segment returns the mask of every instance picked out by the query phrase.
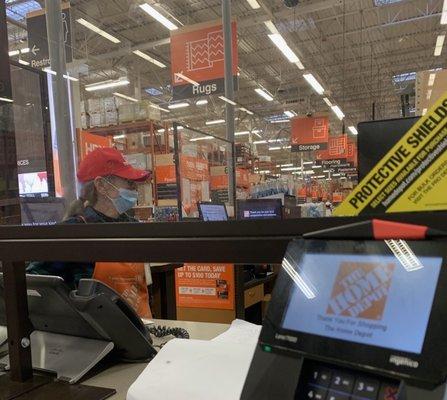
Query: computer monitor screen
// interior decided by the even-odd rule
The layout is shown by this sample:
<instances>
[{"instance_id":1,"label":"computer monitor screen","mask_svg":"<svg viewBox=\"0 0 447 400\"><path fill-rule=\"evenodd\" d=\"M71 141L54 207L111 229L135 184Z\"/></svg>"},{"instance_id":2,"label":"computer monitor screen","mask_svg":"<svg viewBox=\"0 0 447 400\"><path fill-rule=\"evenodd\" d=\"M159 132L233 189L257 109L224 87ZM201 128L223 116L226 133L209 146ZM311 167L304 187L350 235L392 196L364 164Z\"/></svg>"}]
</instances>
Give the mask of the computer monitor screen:
<instances>
[{"instance_id":1,"label":"computer monitor screen","mask_svg":"<svg viewBox=\"0 0 447 400\"><path fill-rule=\"evenodd\" d=\"M227 221L228 217L226 209L225 204L221 203L199 203L198 208L199 208L200 218L204 221Z\"/></svg>"},{"instance_id":2,"label":"computer monitor screen","mask_svg":"<svg viewBox=\"0 0 447 400\"><path fill-rule=\"evenodd\" d=\"M388 254L336 254L306 253L301 260L298 270L295 270L292 279L297 282L292 287L282 321L282 327L293 331L367 345L378 346L398 351L420 354L422 350L442 263L442 257L422 256L418 257L407 254L407 260Z\"/></svg>"},{"instance_id":3,"label":"computer monitor screen","mask_svg":"<svg viewBox=\"0 0 447 400\"><path fill-rule=\"evenodd\" d=\"M282 204L281 199L251 199L249 200L244 200L238 201L238 219L242 220L259 219L282 219Z\"/></svg>"},{"instance_id":4,"label":"computer monitor screen","mask_svg":"<svg viewBox=\"0 0 447 400\"><path fill-rule=\"evenodd\" d=\"M47 198L43 199L23 198L21 201L21 205L22 225L53 225L62 222L65 212L65 204L63 198Z\"/></svg>"}]
</instances>

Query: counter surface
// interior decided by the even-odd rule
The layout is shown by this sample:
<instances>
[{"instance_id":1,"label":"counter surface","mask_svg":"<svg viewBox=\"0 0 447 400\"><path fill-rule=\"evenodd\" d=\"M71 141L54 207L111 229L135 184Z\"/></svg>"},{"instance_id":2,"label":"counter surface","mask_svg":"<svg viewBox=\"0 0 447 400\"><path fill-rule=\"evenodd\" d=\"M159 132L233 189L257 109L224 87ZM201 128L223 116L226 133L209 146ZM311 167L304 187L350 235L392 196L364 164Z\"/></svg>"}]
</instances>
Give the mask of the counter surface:
<instances>
[{"instance_id":1,"label":"counter surface","mask_svg":"<svg viewBox=\"0 0 447 400\"><path fill-rule=\"evenodd\" d=\"M148 364L147 363L123 364L114 365L110 368L81 383L88 385L112 388L116 389L117 394L109 398L111 400L125 400L128 390L131 385L138 377ZM179 321L159 320L154 320L155 324L168 327L178 327L186 329L189 333L191 339L204 340L210 340L214 338L227 330L231 326L226 324Z\"/></svg>"}]
</instances>

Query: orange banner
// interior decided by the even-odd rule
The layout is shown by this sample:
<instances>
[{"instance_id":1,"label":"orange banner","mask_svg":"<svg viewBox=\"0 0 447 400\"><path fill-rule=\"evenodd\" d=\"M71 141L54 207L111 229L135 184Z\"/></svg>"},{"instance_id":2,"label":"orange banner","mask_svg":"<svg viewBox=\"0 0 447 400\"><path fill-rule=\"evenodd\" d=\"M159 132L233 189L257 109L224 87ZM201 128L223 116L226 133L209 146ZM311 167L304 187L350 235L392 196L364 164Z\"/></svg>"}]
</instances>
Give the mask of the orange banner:
<instances>
[{"instance_id":1,"label":"orange banner","mask_svg":"<svg viewBox=\"0 0 447 400\"><path fill-rule=\"evenodd\" d=\"M112 147L112 142L110 137L106 136L101 136L89 133L90 132L80 131L80 159L83 160L87 154L98 148L108 147Z\"/></svg>"},{"instance_id":2,"label":"orange banner","mask_svg":"<svg viewBox=\"0 0 447 400\"><path fill-rule=\"evenodd\" d=\"M224 189L228 188L229 182L227 173L224 175L216 175L210 177L210 186L212 190ZM244 188L250 188L250 175L248 170L240 168L236 168L236 181L237 187ZM226 167L224 171L227 171Z\"/></svg>"},{"instance_id":3,"label":"orange banner","mask_svg":"<svg viewBox=\"0 0 447 400\"><path fill-rule=\"evenodd\" d=\"M159 184L176 183L176 177L175 166L173 165L164 165L160 166L155 166L155 171L156 183Z\"/></svg>"},{"instance_id":4,"label":"orange banner","mask_svg":"<svg viewBox=\"0 0 447 400\"><path fill-rule=\"evenodd\" d=\"M171 65L173 96L175 100L214 94L224 93L224 45L222 24L221 20L217 20L184 27L171 32ZM237 25L235 20L232 24L233 68L233 76L237 87L238 59L237 32ZM191 81L200 83L198 85L191 84Z\"/></svg>"},{"instance_id":5,"label":"orange banner","mask_svg":"<svg viewBox=\"0 0 447 400\"><path fill-rule=\"evenodd\" d=\"M302 118L298 117L292 119L291 124L292 125L291 140L292 152L298 152L324 150L328 148L329 128L329 117L306 117Z\"/></svg>"},{"instance_id":6,"label":"orange banner","mask_svg":"<svg viewBox=\"0 0 447 400\"><path fill-rule=\"evenodd\" d=\"M234 264L185 264L183 267L175 270L176 303L178 307L208 308L233 310L235 301Z\"/></svg>"},{"instance_id":7,"label":"orange banner","mask_svg":"<svg viewBox=\"0 0 447 400\"><path fill-rule=\"evenodd\" d=\"M209 166L208 161L194 157L190 156L180 155L180 174L182 178L184 178L196 181L204 181L209 180Z\"/></svg>"}]
</instances>

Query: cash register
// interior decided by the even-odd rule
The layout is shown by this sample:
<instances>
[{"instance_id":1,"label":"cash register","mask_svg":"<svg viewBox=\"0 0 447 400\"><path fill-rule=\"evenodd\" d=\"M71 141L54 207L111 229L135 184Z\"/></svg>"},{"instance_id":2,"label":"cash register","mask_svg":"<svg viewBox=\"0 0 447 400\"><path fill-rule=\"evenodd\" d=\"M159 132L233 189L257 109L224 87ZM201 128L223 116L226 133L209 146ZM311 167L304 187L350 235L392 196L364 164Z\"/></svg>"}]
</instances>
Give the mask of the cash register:
<instances>
[{"instance_id":1,"label":"cash register","mask_svg":"<svg viewBox=\"0 0 447 400\"><path fill-rule=\"evenodd\" d=\"M447 354L447 243L444 239L428 241L394 239L380 240L333 240L321 239L301 239L291 242L287 250L242 394L241 399L325 400L446 400Z\"/></svg>"}]
</instances>

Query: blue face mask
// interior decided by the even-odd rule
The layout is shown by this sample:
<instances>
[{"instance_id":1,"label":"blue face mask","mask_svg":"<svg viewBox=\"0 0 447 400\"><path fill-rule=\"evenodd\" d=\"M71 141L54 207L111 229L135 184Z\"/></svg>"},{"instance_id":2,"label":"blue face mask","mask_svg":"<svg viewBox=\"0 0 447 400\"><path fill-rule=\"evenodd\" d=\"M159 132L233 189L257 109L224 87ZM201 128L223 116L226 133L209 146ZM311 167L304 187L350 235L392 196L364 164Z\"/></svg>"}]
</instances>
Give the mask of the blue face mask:
<instances>
[{"instance_id":1,"label":"blue face mask","mask_svg":"<svg viewBox=\"0 0 447 400\"><path fill-rule=\"evenodd\" d=\"M119 191L119 196L116 198L109 198L112 202L118 213L121 214L125 213L137 205L138 193L136 190L131 190L122 188L118 188L114 185L107 181L109 184Z\"/></svg>"}]
</instances>

